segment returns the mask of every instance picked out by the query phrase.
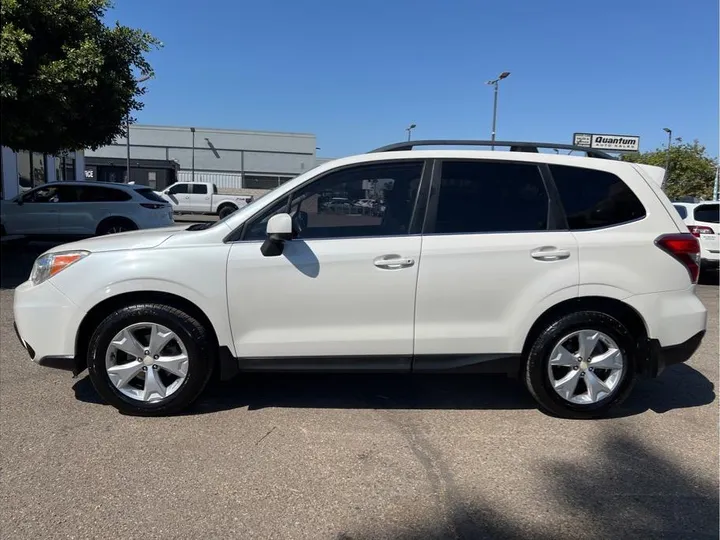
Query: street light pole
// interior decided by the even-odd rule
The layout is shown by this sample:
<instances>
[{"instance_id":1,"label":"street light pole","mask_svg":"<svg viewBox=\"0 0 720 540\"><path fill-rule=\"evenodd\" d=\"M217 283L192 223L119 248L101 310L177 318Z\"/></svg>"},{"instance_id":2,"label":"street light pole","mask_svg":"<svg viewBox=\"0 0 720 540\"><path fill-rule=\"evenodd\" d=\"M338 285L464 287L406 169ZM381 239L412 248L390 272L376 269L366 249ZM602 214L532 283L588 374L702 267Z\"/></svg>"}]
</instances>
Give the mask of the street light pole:
<instances>
[{"instance_id":1,"label":"street light pole","mask_svg":"<svg viewBox=\"0 0 720 540\"><path fill-rule=\"evenodd\" d=\"M192 164L191 162L192 176L191 181L195 183L195 129L196 128L192 127L190 128L192 135Z\"/></svg>"},{"instance_id":2,"label":"street light pole","mask_svg":"<svg viewBox=\"0 0 720 540\"><path fill-rule=\"evenodd\" d=\"M499 81L507 78L511 73L506 71L500 74L496 79L489 81L486 84L494 86L494 95L493 114L492 125L491 140L493 143L496 139L496 127L497 113L498 95ZM492 149L494 150L494 145L492 145Z\"/></svg>"},{"instance_id":3,"label":"street light pole","mask_svg":"<svg viewBox=\"0 0 720 540\"><path fill-rule=\"evenodd\" d=\"M671 153L672 135L672 130L666 127L662 129L668 134L668 144L667 148L666 169L665 177L663 183L664 184L669 180L670 174Z\"/></svg>"},{"instance_id":4,"label":"street light pole","mask_svg":"<svg viewBox=\"0 0 720 540\"><path fill-rule=\"evenodd\" d=\"M410 124L406 129L407 133L407 141L409 142L411 139L411 131L416 128L416 124L412 123L414 124Z\"/></svg>"},{"instance_id":5,"label":"street light pole","mask_svg":"<svg viewBox=\"0 0 720 540\"><path fill-rule=\"evenodd\" d=\"M130 156L131 152L130 147L130 113L128 109L125 120L126 120L126 183L130 183L130 174L131 170L130 161ZM150 79L151 75L147 75L135 80L137 84L144 82Z\"/></svg>"}]
</instances>

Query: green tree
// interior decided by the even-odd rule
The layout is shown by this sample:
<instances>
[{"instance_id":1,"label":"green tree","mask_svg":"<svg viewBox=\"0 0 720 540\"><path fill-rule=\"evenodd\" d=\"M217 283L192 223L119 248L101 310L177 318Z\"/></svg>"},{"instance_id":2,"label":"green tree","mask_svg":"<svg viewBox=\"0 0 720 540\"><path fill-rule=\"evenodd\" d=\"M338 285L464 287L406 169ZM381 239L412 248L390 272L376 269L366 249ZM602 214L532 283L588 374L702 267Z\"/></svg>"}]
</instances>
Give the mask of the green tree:
<instances>
[{"instance_id":1,"label":"green tree","mask_svg":"<svg viewBox=\"0 0 720 540\"><path fill-rule=\"evenodd\" d=\"M681 138L677 138L676 143L671 147L669 173L664 188L667 195L672 200L682 196L692 196L707 200L711 200L717 165L717 159L710 157L707 153L705 147L696 140L692 143L683 142ZM667 148L659 148L654 151L623 155L623 160L632 162L658 166L666 168L668 157Z\"/></svg>"},{"instance_id":2,"label":"green tree","mask_svg":"<svg viewBox=\"0 0 720 540\"><path fill-rule=\"evenodd\" d=\"M104 25L103 16L111 4L110 0L2 0L0 6L2 21L0 52L0 143L15 150L24 149L53 154L63 151L102 147L124 133L123 118L133 110L140 110L143 105L138 99L145 92L136 81L136 74L152 75L152 69L144 55L162 44L147 32L122 26L118 23L111 27Z\"/></svg>"}]
</instances>

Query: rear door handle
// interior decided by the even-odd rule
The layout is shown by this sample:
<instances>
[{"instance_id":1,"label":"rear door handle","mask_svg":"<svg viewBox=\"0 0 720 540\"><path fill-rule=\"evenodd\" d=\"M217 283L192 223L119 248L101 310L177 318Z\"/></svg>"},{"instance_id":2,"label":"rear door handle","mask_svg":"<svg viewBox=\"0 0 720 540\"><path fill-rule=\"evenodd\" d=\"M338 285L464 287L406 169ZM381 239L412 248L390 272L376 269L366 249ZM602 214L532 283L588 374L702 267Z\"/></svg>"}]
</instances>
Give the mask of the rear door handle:
<instances>
[{"instance_id":1,"label":"rear door handle","mask_svg":"<svg viewBox=\"0 0 720 540\"><path fill-rule=\"evenodd\" d=\"M567 250L559 249L553 246L547 246L536 249L530 253L533 259L544 261L555 261L562 260L566 259L570 257L570 252Z\"/></svg>"},{"instance_id":2,"label":"rear door handle","mask_svg":"<svg viewBox=\"0 0 720 540\"><path fill-rule=\"evenodd\" d=\"M384 269L399 269L413 266L415 262L414 259L403 257L393 254L391 255L386 255L375 258L373 262L376 267Z\"/></svg>"}]
</instances>

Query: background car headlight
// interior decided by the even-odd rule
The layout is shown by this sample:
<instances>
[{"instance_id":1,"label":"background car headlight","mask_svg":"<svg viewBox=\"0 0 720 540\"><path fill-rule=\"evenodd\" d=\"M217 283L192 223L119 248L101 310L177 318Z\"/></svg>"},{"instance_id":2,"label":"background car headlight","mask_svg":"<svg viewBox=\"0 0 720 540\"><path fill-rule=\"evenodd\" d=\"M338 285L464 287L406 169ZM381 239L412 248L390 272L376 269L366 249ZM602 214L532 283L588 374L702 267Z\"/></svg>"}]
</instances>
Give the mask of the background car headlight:
<instances>
[{"instance_id":1,"label":"background car headlight","mask_svg":"<svg viewBox=\"0 0 720 540\"><path fill-rule=\"evenodd\" d=\"M86 251L68 251L66 252L61 252L45 254L36 259L30 276L30 280L35 286L45 281L74 263L86 257L90 253Z\"/></svg>"}]
</instances>

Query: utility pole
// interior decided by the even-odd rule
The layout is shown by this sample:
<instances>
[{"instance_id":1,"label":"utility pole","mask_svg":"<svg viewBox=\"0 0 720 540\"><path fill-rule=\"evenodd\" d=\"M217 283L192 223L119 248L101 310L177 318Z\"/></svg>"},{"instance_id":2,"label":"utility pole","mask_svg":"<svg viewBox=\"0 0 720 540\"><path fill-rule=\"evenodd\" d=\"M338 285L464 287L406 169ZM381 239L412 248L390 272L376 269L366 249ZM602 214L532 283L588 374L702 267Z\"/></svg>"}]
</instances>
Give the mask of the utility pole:
<instances>
[{"instance_id":1,"label":"utility pole","mask_svg":"<svg viewBox=\"0 0 720 540\"><path fill-rule=\"evenodd\" d=\"M196 128L192 127L190 128L192 135L192 165L191 163L192 174L191 181L195 183L195 129Z\"/></svg>"},{"instance_id":2,"label":"utility pole","mask_svg":"<svg viewBox=\"0 0 720 540\"><path fill-rule=\"evenodd\" d=\"M131 152L130 147L130 115L129 110L125 117L126 123L126 183L129 183L131 181L130 176L131 171L130 160L130 156ZM137 84L144 82L150 79L151 75L147 75L135 80Z\"/></svg>"},{"instance_id":3,"label":"utility pole","mask_svg":"<svg viewBox=\"0 0 720 540\"><path fill-rule=\"evenodd\" d=\"M666 127L662 129L668 134L667 156L666 161L666 170L664 183L668 182L670 175L671 154L672 136L672 130Z\"/></svg>"}]
</instances>

